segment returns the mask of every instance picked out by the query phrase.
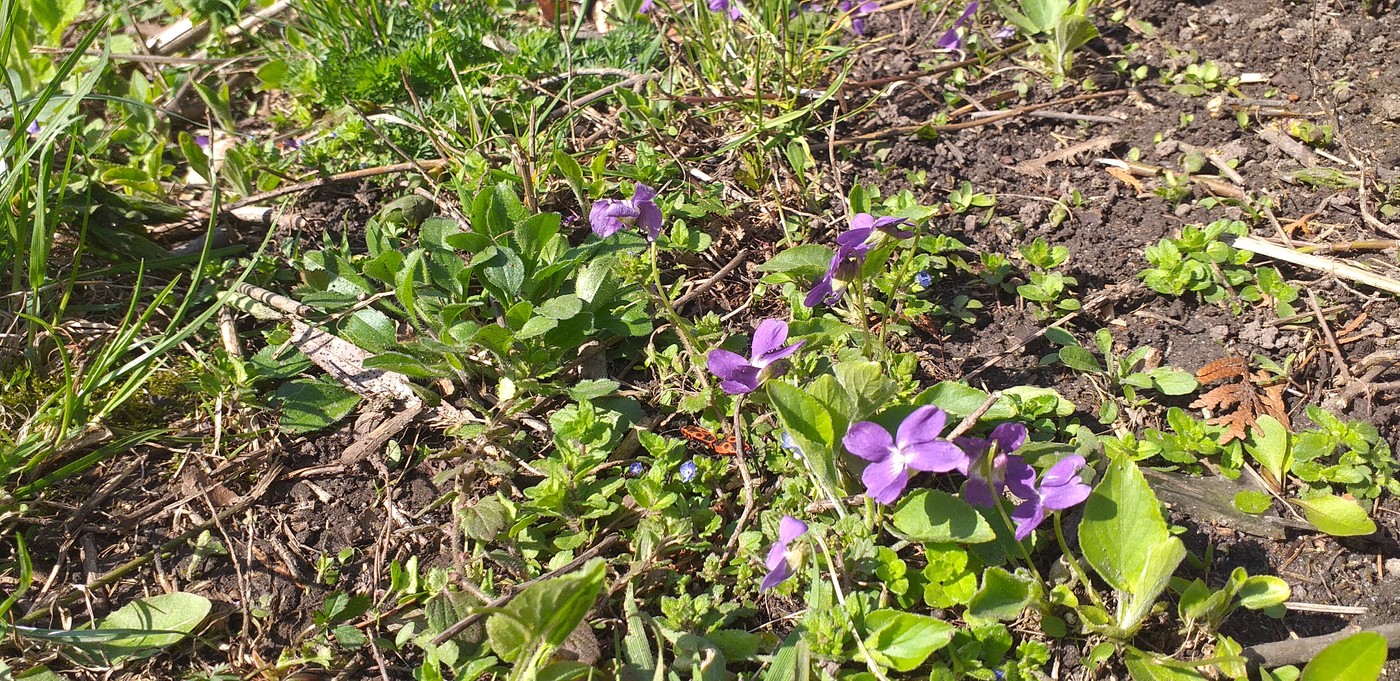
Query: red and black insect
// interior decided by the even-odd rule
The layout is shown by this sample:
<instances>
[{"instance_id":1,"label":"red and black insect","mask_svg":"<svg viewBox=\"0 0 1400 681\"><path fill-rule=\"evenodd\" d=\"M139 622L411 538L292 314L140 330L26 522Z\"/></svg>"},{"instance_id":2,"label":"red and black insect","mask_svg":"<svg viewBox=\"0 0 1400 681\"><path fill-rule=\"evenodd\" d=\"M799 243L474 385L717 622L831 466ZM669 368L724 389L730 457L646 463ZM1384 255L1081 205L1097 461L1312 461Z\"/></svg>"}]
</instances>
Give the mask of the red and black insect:
<instances>
[{"instance_id":1,"label":"red and black insect","mask_svg":"<svg viewBox=\"0 0 1400 681\"><path fill-rule=\"evenodd\" d=\"M730 456L737 454L737 439L731 435L721 440L715 433L703 427L696 425L686 425L681 427L680 433L682 437L710 449L717 455Z\"/></svg>"}]
</instances>

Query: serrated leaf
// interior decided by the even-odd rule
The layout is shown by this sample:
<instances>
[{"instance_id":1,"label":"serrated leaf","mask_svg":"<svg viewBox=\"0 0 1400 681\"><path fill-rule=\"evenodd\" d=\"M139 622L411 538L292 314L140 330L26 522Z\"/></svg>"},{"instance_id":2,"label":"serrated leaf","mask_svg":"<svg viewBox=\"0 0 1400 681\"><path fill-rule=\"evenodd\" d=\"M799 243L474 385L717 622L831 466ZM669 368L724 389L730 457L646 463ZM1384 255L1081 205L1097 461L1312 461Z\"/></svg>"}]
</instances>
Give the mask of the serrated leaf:
<instances>
[{"instance_id":1,"label":"serrated leaf","mask_svg":"<svg viewBox=\"0 0 1400 681\"><path fill-rule=\"evenodd\" d=\"M506 527L506 510L498 497L494 496L486 496L471 505L461 509L458 515L464 533L468 538L479 541L489 541L493 539Z\"/></svg>"},{"instance_id":2,"label":"serrated leaf","mask_svg":"<svg viewBox=\"0 0 1400 681\"><path fill-rule=\"evenodd\" d=\"M503 608L504 612L492 614L487 621L487 630L492 650L506 661L529 659L540 646L559 647L586 616L603 585L605 573L605 560L593 559L577 572L540 582L529 587L516 596Z\"/></svg>"},{"instance_id":3,"label":"serrated leaf","mask_svg":"<svg viewBox=\"0 0 1400 681\"><path fill-rule=\"evenodd\" d=\"M1000 567L991 567L984 572L982 585L968 603L966 616L976 620L1010 621L1018 618L1034 598L1034 583L1029 577L1013 574Z\"/></svg>"},{"instance_id":4,"label":"serrated leaf","mask_svg":"<svg viewBox=\"0 0 1400 681\"><path fill-rule=\"evenodd\" d=\"M360 396L327 378L317 380L299 379L285 383L274 392L272 401L280 408L279 426L282 431L291 434L302 434L326 428L348 415L360 403Z\"/></svg>"}]
</instances>

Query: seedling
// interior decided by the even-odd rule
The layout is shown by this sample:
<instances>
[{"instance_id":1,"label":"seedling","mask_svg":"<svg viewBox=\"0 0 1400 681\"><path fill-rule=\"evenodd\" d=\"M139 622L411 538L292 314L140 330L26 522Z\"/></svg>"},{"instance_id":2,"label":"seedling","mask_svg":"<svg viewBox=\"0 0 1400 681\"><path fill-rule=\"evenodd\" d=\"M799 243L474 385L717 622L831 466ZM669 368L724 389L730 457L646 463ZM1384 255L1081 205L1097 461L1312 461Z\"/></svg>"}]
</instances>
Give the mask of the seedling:
<instances>
[{"instance_id":1,"label":"seedling","mask_svg":"<svg viewBox=\"0 0 1400 681\"><path fill-rule=\"evenodd\" d=\"M1160 356L1153 347L1140 347L1125 355L1120 355L1114 351L1114 340L1109 329L1100 329L1095 333L1094 340L1099 356L1077 344L1070 344L1058 350L1057 359L1069 368L1089 374L1096 380L1096 385L1105 398L1100 409L1100 421L1107 424L1117 420L1119 401L1130 410L1136 410L1149 403L1150 399L1139 396L1138 390L1152 390L1164 395L1184 395L1195 391L1198 386L1196 379L1189 373L1168 367L1155 366Z\"/></svg>"}]
</instances>

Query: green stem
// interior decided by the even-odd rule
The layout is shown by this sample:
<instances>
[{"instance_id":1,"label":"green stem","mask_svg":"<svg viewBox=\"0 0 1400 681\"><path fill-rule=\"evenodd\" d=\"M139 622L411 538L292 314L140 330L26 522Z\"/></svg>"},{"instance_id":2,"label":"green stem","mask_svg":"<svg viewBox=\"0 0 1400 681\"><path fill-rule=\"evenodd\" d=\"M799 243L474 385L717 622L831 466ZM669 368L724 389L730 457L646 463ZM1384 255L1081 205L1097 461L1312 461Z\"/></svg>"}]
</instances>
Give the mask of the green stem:
<instances>
[{"instance_id":1,"label":"green stem","mask_svg":"<svg viewBox=\"0 0 1400 681\"><path fill-rule=\"evenodd\" d=\"M652 242L649 246L651 278L655 288L655 298L659 301L657 305L675 329L688 354L694 359L700 356L696 349L696 344L688 326L676 311L673 303L669 297L660 277L656 243ZM698 375L701 382L707 392L712 389L709 378L702 368L704 362L690 361L690 370Z\"/></svg>"},{"instance_id":2,"label":"green stem","mask_svg":"<svg viewBox=\"0 0 1400 681\"><path fill-rule=\"evenodd\" d=\"M815 533L807 534L821 549L826 561L827 571L837 600L844 611L849 612L837 575L834 570L835 563L827 546L822 538ZM879 666L874 661L870 653L866 648L860 635L856 632L854 623L848 618L843 618L857 646L865 660L867 667L874 676L881 681L889 681Z\"/></svg>"},{"instance_id":3,"label":"green stem","mask_svg":"<svg viewBox=\"0 0 1400 681\"><path fill-rule=\"evenodd\" d=\"M914 232L912 237L914 241L914 247L905 249L900 270L897 274L894 284L896 288L902 286L908 280L909 270L916 255L921 232L921 224L915 223ZM904 298L900 297L897 303L897 309L891 309L890 314L881 327L880 337L881 345L884 348L889 326L892 320L899 317L904 307Z\"/></svg>"},{"instance_id":4,"label":"green stem","mask_svg":"<svg viewBox=\"0 0 1400 681\"><path fill-rule=\"evenodd\" d=\"M1044 585L1046 582L1040 574L1024 544L1013 536L1013 540L1020 552L1025 563L1040 584ZM996 500L996 507L1007 528L1011 528L1014 534L1014 524L1006 510L1004 498L998 497Z\"/></svg>"},{"instance_id":5,"label":"green stem","mask_svg":"<svg viewBox=\"0 0 1400 681\"><path fill-rule=\"evenodd\" d=\"M1071 551L1062 529L1061 516L1057 511L1054 515L1054 524L1055 534L1063 555L1070 567L1071 571L1097 607L1106 612L1107 610L1101 597L1093 587L1082 567Z\"/></svg>"}]
</instances>

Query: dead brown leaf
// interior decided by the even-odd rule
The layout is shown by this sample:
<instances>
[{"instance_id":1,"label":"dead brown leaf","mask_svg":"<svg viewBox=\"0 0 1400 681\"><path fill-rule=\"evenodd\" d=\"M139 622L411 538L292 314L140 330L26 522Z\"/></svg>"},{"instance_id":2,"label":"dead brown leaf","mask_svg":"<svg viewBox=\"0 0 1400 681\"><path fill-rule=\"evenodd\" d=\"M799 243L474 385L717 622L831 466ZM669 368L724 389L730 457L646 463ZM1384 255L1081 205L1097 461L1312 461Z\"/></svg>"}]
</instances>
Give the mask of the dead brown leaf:
<instances>
[{"instance_id":1,"label":"dead brown leaf","mask_svg":"<svg viewBox=\"0 0 1400 681\"><path fill-rule=\"evenodd\" d=\"M1271 415L1287 428L1291 427L1282 397L1285 385L1262 386L1257 383L1266 380L1265 376L1250 377L1247 360L1237 357L1226 357L1206 364L1197 373L1197 379L1202 385L1221 384L1202 395L1189 406L1220 414L1209 419L1209 423L1227 427L1219 442L1223 445L1235 440L1242 440L1246 437L1247 429L1253 427L1260 416Z\"/></svg>"}]
</instances>

